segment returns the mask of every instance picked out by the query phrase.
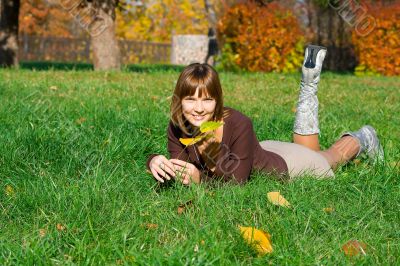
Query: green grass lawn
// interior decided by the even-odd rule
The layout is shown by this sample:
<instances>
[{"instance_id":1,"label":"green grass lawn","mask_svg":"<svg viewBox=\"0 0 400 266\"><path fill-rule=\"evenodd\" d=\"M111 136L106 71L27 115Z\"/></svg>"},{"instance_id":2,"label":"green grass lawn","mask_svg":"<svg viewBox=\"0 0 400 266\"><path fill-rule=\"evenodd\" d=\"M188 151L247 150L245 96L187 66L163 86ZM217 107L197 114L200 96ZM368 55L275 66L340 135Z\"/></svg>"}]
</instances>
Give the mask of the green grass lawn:
<instances>
[{"instance_id":1,"label":"green grass lawn","mask_svg":"<svg viewBox=\"0 0 400 266\"><path fill-rule=\"evenodd\" d=\"M179 265L267 265L289 265L398 264L400 260L400 114L400 78L369 77L359 78L354 76L323 73L319 92L320 108L321 144L325 149L344 131L357 129L367 123L377 128L386 152L386 164L372 166L363 161L359 163L352 162L336 171L336 179L321 180L305 177L290 183L281 183L262 173L254 173L247 185L205 184L188 187L176 183L169 187L159 187L145 169L145 162L149 153L158 152L166 155L166 129L168 122L169 100L179 72L170 71L148 72L96 73L89 71L54 71L0 70L0 265L65 264L93 265L102 264ZM238 74L222 73L221 78L225 95L225 105L238 109L251 118L259 141L269 139L290 141L300 75L258 74ZM255 227L270 232L274 250L272 254L261 257L242 239L238 229L238 225ZM340 249L351 238L367 243L367 256L346 257ZM280 191L292 205L292 209L279 208L270 204L266 196L269 191ZM194 202L182 215L177 214L177 206L190 200ZM335 208L331 215L322 211L326 207Z\"/></svg>"}]
</instances>

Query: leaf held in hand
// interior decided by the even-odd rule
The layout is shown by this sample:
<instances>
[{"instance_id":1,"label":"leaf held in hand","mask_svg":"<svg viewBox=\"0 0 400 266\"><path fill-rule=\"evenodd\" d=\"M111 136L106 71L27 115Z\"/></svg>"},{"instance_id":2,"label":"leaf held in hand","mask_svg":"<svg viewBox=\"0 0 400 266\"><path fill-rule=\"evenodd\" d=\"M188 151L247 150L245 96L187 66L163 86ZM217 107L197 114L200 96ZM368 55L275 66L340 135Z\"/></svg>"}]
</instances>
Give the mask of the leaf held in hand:
<instances>
[{"instance_id":1,"label":"leaf held in hand","mask_svg":"<svg viewBox=\"0 0 400 266\"><path fill-rule=\"evenodd\" d=\"M212 121L208 121L203 123L200 125L200 131L203 133L208 132L214 130L218 128L224 124L224 122Z\"/></svg>"},{"instance_id":2,"label":"leaf held in hand","mask_svg":"<svg viewBox=\"0 0 400 266\"><path fill-rule=\"evenodd\" d=\"M270 236L267 232L257 229L253 227L245 227L239 226L242 236L246 242L250 245L256 250L259 255L264 255L268 253L272 253L273 249L270 238Z\"/></svg>"},{"instance_id":3,"label":"leaf held in hand","mask_svg":"<svg viewBox=\"0 0 400 266\"><path fill-rule=\"evenodd\" d=\"M271 192L267 193L268 200L273 204L275 205L284 207L289 208L291 207L290 203L279 193L281 192L276 191L275 192Z\"/></svg>"},{"instance_id":4,"label":"leaf held in hand","mask_svg":"<svg viewBox=\"0 0 400 266\"><path fill-rule=\"evenodd\" d=\"M186 146L192 145L202 140L204 136L198 136L194 138L180 138L179 141Z\"/></svg>"},{"instance_id":5,"label":"leaf held in hand","mask_svg":"<svg viewBox=\"0 0 400 266\"><path fill-rule=\"evenodd\" d=\"M364 243L357 240L351 240L347 242L342 246L342 250L346 256L352 257L353 256L360 255L358 254L366 255L366 253L367 245Z\"/></svg>"}]
</instances>

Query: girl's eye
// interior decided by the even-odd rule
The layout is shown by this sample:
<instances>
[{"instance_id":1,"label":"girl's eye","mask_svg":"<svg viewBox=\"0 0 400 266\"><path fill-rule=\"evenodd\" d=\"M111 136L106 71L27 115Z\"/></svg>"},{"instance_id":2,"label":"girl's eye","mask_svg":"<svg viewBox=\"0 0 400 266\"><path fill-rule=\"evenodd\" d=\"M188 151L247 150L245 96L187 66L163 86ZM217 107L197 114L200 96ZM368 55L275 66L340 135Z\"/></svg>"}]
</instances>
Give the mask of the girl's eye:
<instances>
[{"instance_id":1,"label":"girl's eye","mask_svg":"<svg viewBox=\"0 0 400 266\"><path fill-rule=\"evenodd\" d=\"M213 101L215 99L211 98L207 98L204 100L209 101Z\"/></svg>"}]
</instances>

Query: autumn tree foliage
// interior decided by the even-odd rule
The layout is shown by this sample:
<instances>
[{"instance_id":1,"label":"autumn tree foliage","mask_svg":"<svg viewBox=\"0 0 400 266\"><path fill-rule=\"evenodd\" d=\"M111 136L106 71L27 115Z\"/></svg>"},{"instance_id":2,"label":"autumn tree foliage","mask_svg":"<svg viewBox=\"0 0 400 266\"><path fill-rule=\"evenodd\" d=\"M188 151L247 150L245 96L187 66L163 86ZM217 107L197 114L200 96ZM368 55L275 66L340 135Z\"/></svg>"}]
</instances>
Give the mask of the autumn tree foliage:
<instances>
[{"instance_id":1,"label":"autumn tree foliage","mask_svg":"<svg viewBox=\"0 0 400 266\"><path fill-rule=\"evenodd\" d=\"M223 53L225 53L222 63L232 67L232 63L242 69L253 71L263 71L290 72L298 69L302 62L303 52L303 42L302 33L298 25L298 21L291 11L281 6L275 2L261 5L253 1L249 1L244 3L240 3L231 7L222 18L219 22L218 27L220 39L223 44Z\"/></svg>"},{"instance_id":2,"label":"autumn tree foliage","mask_svg":"<svg viewBox=\"0 0 400 266\"><path fill-rule=\"evenodd\" d=\"M400 20L400 2L394 2L389 5L383 5L379 2L368 6L369 13L376 22L371 26L374 26L369 33L364 36L364 34L355 28L352 33L352 40L355 47L355 51L359 62L356 68L356 74L379 74L391 76L396 75L400 75Z\"/></svg>"},{"instance_id":3,"label":"autumn tree foliage","mask_svg":"<svg viewBox=\"0 0 400 266\"><path fill-rule=\"evenodd\" d=\"M21 0L21 4L19 20L20 22L19 33L22 34L42 36L46 36L69 37L76 36L76 32L73 31L75 27L73 17L68 12L60 6L59 1L53 0L54 1L38 0Z\"/></svg>"},{"instance_id":4,"label":"autumn tree foliage","mask_svg":"<svg viewBox=\"0 0 400 266\"><path fill-rule=\"evenodd\" d=\"M170 42L173 34L207 34L208 26L208 20L205 8L204 0L155 0L151 1L141 1L142 5L138 5L133 1L126 1L121 4L122 8L117 11L117 36L126 39L151 41L160 42Z\"/></svg>"}]
</instances>

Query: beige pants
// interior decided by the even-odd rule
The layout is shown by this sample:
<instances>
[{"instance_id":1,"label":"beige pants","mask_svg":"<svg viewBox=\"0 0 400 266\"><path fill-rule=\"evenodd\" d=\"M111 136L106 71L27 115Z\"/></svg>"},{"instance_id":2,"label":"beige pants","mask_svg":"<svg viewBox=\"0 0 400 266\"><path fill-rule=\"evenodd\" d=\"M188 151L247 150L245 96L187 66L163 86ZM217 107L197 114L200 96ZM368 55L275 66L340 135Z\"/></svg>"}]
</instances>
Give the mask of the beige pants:
<instances>
[{"instance_id":1,"label":"beige pants","mask_svg":"<svg viewBox=\"0 0 400 266\"><path fill-rule=\"evenodd\" d=\"M287 164L290 178L294 178L298 176L305 175L311 175L320 178L334 177L334 174L327 160L319 153L299 144L286 142L265 140L265 141L260 142L261 147L265 150L273 152L279 155L284 159Z\"/></svg>"}]
</instances>

